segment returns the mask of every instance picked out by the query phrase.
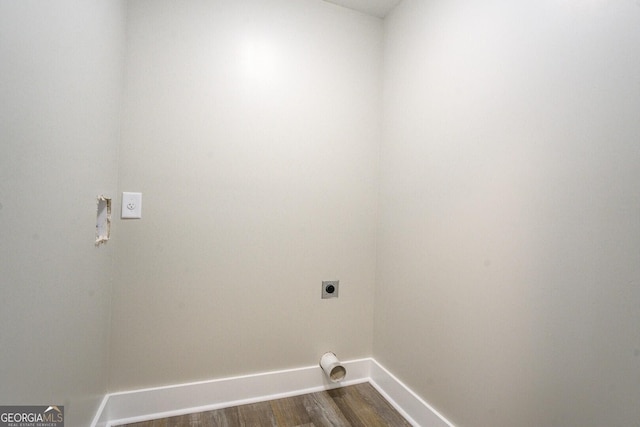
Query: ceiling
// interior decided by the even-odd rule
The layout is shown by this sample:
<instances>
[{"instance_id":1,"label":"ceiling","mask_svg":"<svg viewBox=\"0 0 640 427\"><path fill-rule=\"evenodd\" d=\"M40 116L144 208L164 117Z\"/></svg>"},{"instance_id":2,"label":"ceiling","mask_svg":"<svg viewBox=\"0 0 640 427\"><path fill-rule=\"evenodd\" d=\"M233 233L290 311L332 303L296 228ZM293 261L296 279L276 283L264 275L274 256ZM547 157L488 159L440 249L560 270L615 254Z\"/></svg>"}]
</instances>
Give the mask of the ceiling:
<instances>
[{"instance_id":1,"label":"ceiling","mask_svg":"<svg viewBox=\"0 0 640 427\"><path fill-rule=\"evenodd\" d=\"M328 2L362 12L371 15L384 18L390 10L391 10L402 0L323 0Z\"/></svg>"}]
</instances>

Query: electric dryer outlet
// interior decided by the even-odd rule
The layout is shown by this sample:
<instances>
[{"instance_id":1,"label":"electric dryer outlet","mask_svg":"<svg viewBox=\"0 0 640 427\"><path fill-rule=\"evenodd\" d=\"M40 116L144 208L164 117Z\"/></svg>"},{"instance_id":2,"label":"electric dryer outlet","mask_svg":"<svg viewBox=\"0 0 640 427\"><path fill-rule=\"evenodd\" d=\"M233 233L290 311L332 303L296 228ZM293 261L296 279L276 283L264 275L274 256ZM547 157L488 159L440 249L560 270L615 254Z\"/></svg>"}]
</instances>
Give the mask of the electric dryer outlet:
<instances>
[{"instance_id":1,"label":"electric dryer outlet","mask_svg":"<svg viewBox=\"0 0 640 427\"><path fill-rule=\"evenodd\" d=\"M322 299L338 298L339 284L339 279L334 281L322 281Z\"/></svg>"}]
</instances>

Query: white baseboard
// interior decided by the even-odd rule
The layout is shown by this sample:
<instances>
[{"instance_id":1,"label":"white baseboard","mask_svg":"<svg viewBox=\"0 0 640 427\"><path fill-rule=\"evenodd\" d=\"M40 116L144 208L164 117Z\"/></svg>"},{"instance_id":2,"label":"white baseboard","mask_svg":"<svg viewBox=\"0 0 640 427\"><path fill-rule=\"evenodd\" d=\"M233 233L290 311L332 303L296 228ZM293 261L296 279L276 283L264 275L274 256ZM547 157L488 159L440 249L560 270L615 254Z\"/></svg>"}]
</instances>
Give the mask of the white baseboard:
<instances>
[{"instance_id":1,"label":"white baseboard","mask_svg":"<svg viewBox=\"0 0 640 427\"><path fill-rule=\"evenodd\" d=\"M126 392L113 393L106 395L90 427L109 427L190 413L213 410L227 407L276 399L309 393L366 382L370 382L393 406L416 427L454 427L450 423L373 359L368 358L342 362L347 371L346 379L338 384L330 383L318 365L300 368L170 386L151 388Z\"/></svg>"},{"instance_id":2,"label":"white baseboard","mask_svg":"<svg viewBox=\"0 0 640 427\"><path fill-rule=\"evenodd\" d=\"M386 369L371 358L370 382L412 425L426 427L455 427L452 423L405 385Z\"/></svg>"}]
</instances>

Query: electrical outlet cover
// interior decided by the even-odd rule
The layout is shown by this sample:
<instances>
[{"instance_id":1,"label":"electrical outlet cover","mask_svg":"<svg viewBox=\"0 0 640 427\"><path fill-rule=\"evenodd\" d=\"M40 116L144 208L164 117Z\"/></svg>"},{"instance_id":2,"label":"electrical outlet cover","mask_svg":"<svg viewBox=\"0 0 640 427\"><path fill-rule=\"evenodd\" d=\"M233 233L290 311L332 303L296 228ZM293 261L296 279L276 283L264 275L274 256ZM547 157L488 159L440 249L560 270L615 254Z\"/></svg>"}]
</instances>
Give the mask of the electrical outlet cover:
<instances>
[{"instance_id":1,"label":"electrical outlet cover","mask_svg":"<svg viewBox=\"0 0 640 427\"><path fill-rule=\"evenodd\" d=\"M122 192L122 203L121 218L136 219L141 219L141 203L142 194L133 192Z\"/></svg>"}]
</instances>

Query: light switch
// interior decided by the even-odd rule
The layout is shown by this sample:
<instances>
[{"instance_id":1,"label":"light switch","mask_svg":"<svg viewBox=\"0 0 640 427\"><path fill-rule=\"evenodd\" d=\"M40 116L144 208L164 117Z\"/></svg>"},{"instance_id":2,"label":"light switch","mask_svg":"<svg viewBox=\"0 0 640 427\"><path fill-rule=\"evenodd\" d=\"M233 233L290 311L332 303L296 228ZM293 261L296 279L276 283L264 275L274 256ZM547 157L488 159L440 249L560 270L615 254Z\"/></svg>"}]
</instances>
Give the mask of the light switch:
<instances>
[{"instance_id":1,"label":"light switch","mask_svg":"<svg viewBox=\"0 0 640 427\"><path fill-rule=\"evenodd\" d=\"M141 219L141 203L142 195L141 193L127 192L122 192L122 203L121 218L137 219Z\"/></svg>"}]
</instances>

